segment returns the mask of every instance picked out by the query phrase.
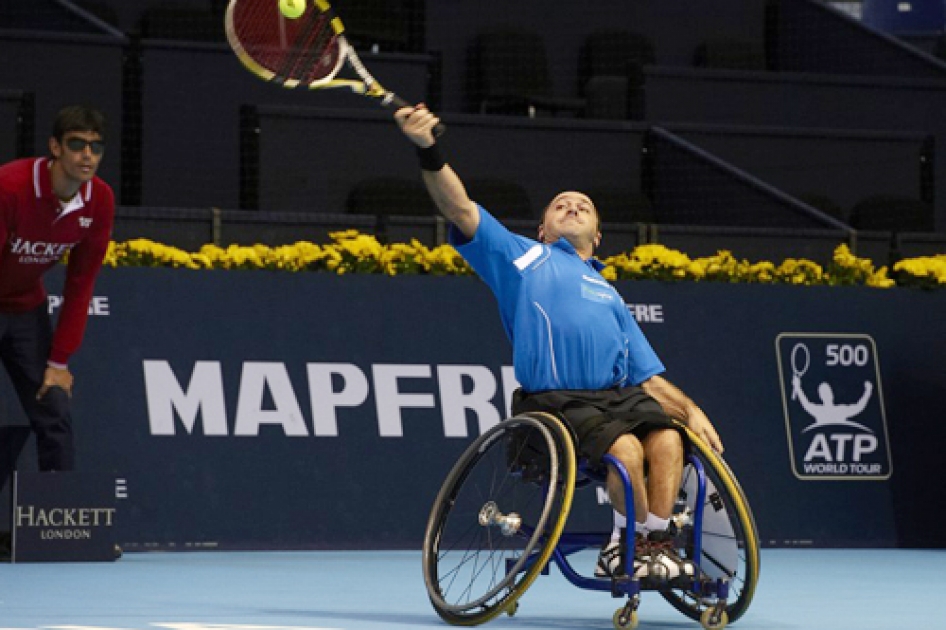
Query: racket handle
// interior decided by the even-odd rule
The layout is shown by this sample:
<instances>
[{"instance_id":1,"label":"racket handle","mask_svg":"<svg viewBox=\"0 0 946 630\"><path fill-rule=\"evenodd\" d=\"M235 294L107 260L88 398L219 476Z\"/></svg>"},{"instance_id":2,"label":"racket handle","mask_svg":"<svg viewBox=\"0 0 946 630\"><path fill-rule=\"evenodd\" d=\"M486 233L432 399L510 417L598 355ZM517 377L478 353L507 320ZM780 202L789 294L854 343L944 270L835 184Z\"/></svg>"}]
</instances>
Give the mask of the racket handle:
<instances>
[{"instance_id":1,"label":"racket handle","mask_svg":"<svg viewBox=\"0 0 946 630\"><path fill-rule=\"evenodd\" d=\"M412 108L415 106L392 92L389 92L385 104L393 107L396 109L400 109L406 107ZM438 138L444 134L446 130L446 126L442 123L438 123L433 129L432 132L435 138Z\"/></svg>"}]
</instances>

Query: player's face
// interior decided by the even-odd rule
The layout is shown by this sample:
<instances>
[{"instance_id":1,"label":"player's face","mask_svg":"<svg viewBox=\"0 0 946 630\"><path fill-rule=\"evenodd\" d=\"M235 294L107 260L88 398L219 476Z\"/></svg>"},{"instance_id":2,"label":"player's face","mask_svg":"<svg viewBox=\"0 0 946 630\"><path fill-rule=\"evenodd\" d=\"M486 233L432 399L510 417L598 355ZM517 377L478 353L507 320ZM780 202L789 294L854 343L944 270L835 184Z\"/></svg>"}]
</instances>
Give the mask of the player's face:
<instances>
[{"instance_id":1,"label":"player's face","mask_svg":"<svg viewBox=\"0 0 946 630\"><path fill-rule=\"evenodd\" d=\"M75 182L80 183L88 182L95 176L104 154L104 143L99 133L88 131L71 131L65 133L61 142L54 138L50 138L50 150L67 177Z\"/></svg>"},{"instance_id":2,"label":"player's face","mask_svg":"<svg viewBox=\"0 0 946 630\"><path fill-rule=\"evenodd\" d=\"M550 244L563 237L569 241L577 250L581 251L586 248L592 249L597 246L600 239L599 221L596 209L590 198L582 193L573 191L566 191L555 197L546 209L542 224L539 229L539 239Z\"/></svg>"}]
</instances>

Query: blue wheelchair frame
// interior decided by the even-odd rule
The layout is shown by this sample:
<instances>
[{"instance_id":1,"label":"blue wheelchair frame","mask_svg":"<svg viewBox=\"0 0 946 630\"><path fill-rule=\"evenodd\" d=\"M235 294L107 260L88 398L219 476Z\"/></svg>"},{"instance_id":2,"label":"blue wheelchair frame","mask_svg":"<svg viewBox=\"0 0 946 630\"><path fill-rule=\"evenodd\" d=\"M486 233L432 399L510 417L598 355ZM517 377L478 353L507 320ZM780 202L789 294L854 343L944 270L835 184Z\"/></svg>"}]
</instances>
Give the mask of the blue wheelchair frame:
<instances>
[{"instance_id":1,"label":"blue wheelchair frame","mask_svg":"<svg viewBox=\"0 0 946 630\"><path fill-rule=\"evenodd\" d=\"M627 596L629 601L623 610L618 612L624 624L628 623L631 615L638 607L641 590L656 590L655 586L643 587L640 578L629 576L610 578L584 577L571 566L567 556L587 549L601 547L602 533L573 533L563 532L559 538L551 557L566 579L574 585L585 590L608 591L616 598ZM692 454L687 454L687 461L697 473L697 494L693 519L692 562L697 566L697 575L689 586L694 593L704 598L715 598L710 623L717 624L726 606L726 601L729 595L729 581L721 578L711 579L699 577L702 573L700 562L702 555L702 530L707 490L707 480L703 463ZM601 459L618 472L624 486L626 516L628 524L636 522L632 485L626 467L612 455L607 454ZM579 465L579 472L585 477L576 482L576 486L605 481L604 476L594 474L587 462L583 461ZM634 545L627 545L624 567L634 567ZM534 530L525 526L519 534L528 538L533 535ZM520 570L528 570L534 563L534 556ZM547 564L541 571L541 575L549 575L550 569ZM507 570L512 570L512 562L507 560Z\"/></svg>"},{"instance_id":2,"label":"blue wheelchair frame","mask_svg":"<svg viewBox=\"0 0 946 630\"><path fill-rule=\"evenodd\" d=\"M573 433L555 415L538 412L513 418L486 431L467 448L450 471L434 502L424 536L424 577L430 599L440 617L452 625L479 625L503 613L515 615L520 597L539 575L548 574L553 561L568 581L581 589L610 592L614 598L627 597L611 618L617 630L636 628L641 591L656 591L673 607L708 630L718 630L741 617L751 602L759 572L758 534L747 500L727 464L694 435L688 435L680 490L671 517L677 528L672 544L694 569L667 581L653 566L644 576L587 577L574 570L568 557L580 551L599 548L611 531L571 532L564 531L576 489L607 481L607 475L616 474L624 490L625 515L635 523L634 492L627 469L615 458L605 455L603 466L592 469L586 461L576 461ZM634 567L633 546L625 550L625 567Z\"/></svg>"}]
</instances>

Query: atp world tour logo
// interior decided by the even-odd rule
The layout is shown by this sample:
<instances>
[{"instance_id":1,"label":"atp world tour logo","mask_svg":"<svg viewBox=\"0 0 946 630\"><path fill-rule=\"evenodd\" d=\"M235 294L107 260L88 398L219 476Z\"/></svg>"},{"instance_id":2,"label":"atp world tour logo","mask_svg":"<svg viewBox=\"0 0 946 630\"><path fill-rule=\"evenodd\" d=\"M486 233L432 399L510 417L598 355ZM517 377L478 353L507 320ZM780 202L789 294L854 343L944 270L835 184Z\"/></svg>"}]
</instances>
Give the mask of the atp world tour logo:
<instances>
[{"instance_id":1,"label":"atp world tour logo","mask_svg":"<svg viewBox=\"0 0 946 630\"><path fill-rule=\"evenodd\" d=\"M794 474L800 479L821 480L881 480L890 478L892 469L876 346L870 336L857 334L805 334L785 333L777 337L776 346L788 440Z\"/></svg>"}]
</instances>

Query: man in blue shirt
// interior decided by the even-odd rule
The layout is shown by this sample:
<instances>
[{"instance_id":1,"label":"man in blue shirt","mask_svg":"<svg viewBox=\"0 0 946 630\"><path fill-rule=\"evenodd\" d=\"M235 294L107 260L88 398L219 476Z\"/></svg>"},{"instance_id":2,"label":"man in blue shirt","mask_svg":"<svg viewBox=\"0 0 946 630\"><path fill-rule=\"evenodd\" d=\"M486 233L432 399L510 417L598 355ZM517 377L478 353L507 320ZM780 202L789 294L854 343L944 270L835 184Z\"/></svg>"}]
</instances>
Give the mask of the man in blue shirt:
<instances>
[{"instance_id":1,"label":"man in blue shirt","mask_svg":"<svg viewBox=\"0 0 946 630\"><path fill-rule=\"evenodd\" d=\"M601 264L592 256L601 239L599 217L591 200L581 192L567 191L556 196L546 209L535 241L509 232L487 211L470 200L460 179L440 156L433 133L440 120L423 105L399 109L394 116L404 134L417 146L424 182L440 212L452 223L450 240L497 297L503 326L513 346L515 374L521 386L514 397L512 413L542 410L559 412L576 432L578 453L597 467L606 453L618 458L628 470L634 491L636 541L633 575L671 578L693 574L694 566L676 555L669 530L674 501L681 481L684 452L682 436L668 418L681 421L720 453L723 445L708 418L694 402L660 375L665 369L617 292L600 274ZM607 489L616 513L615 532L603 548L594 574L603 577L626 573L622 563L624 554L623 485L616 473L608 470Z\"/></svg>"}]
</instances>

